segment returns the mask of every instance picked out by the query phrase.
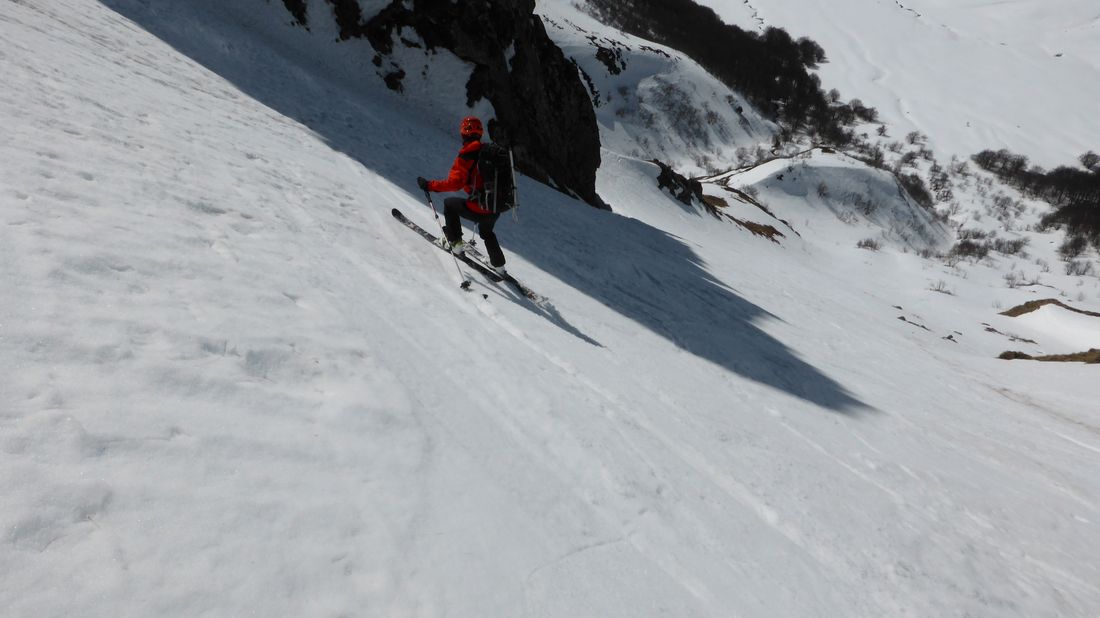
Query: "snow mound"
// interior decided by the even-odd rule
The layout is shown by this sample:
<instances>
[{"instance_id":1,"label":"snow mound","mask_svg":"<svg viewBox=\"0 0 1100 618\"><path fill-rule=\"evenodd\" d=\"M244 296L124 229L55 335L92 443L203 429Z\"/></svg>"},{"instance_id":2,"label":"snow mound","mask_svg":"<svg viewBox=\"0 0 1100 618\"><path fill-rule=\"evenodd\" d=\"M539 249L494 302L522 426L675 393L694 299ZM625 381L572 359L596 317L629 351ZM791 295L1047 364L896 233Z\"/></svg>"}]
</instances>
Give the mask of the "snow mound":
<instances>
[{"instance_id":1,"label":"snow mound","mask_svg":"<svg viewBox=\"0 0 1100 618\"><path fill-rule=\"evenodd\" d=\"M947 244L951 234L931 213L914 202L905 192L891 173L873 168L848 156L819 150L814 150L792 158L780 158L744 171L733 172L713 178L710 182L746 191L756 196L776 217L787 222L804 236L810 234L851 245L868 238L880 242L914 250L934 250Z\"/></svg>"},{"instance_id":2,"label":"snow mound","mask_svg":"<svg viewBox=\"0 0 1100 618\"><path fill-rule=\"evenodd\" d=\"M1094 348L1100 348L1100 317L1078 313L1054 304L1050 304L1015 318L1014 323L1018 335L1037 341L1046 353L1060 353L1077 352Z\"/></svg>"}]
</instances>

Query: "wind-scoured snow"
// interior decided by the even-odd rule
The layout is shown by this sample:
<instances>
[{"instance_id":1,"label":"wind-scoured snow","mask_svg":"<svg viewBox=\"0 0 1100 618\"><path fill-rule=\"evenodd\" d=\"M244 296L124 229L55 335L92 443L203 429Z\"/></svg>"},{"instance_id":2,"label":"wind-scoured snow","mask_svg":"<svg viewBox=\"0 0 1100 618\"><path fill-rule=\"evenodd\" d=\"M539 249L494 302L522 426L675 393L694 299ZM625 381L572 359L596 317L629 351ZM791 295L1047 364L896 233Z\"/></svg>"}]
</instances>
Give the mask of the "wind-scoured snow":
<instances>
[{"instance_id":1,"label":"wind-scoured snow","mask_svg":"<svg viewBox=\"0 0 1100 618\"><path fill-rule=\"evenodd\" d=\"M995 285L1002 271L975 268L964 286L943 265L904 251L866 252L789 220L802 233L776 244L658 192L648 163L606 150L598 188L616 213L596 210L521 178L519 218L505 217L497 227L513 273L553 303L541 306L476 277L472 292L459 291L452 261L391 219L394 206L428 229L436 225L414 184L416 176L442 177L457 151L451 107L433 111L431 90L392 94L369 72L365 41L334 44L330 31L293 27L277 2L26 0L0 5L0 120L0 372L0 607L11 616L225 615L374 616L1092 616L1100 607L1100 480L1100 417L1094 368L1078 364L1010 363L992 357L1010 345L995 308L1034 299L1033 290ZM460 85L463 63L441 56L434 67ZM1098 310L1094 284L1077 306ZM928 289L946 277L955 295Z\"/></svg>"}]
</instances>

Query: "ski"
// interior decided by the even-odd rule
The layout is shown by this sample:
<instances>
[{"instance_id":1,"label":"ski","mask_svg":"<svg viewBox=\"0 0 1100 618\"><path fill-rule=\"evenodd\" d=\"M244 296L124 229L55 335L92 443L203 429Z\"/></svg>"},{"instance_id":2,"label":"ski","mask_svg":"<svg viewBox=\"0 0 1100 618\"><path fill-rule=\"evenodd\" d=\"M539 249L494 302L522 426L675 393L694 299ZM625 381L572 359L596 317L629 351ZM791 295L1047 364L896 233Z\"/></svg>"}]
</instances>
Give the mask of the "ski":
<instances>
[{"instance_id":1,"label":"ski","mask_svg":"<svg viewBox=\"0 0 1100 618\"><path fill-rule=\"evenodd\" d=\"M533 291L509 274L503 275L496 273L480 254L471 247L463 254L455 257L468 266L486 277L495 283L505 282L512 286L517 292L535 303L545 303L545 298ZM437 237L410 220L397 208L393 208L390 213L400 222L417 233L434 246L442 251L446 251L441 245ZM464 284L462 288L467 289L468 284Z\"/></svg>"},{"instance_id":2,"label":"ski","mask_svg":"<svg viewBox=\"0 0 1100 618\"><path fill-rule=\"evenodd\" d=\"M530 300L536 303L544 303L546 299L523 284L510 274L500 275L494 271L493 272L502 280L513 286L516 291ZM484 256L471 246L464 255L469 257L484 267L490 268Z\"/></svg>"},{"instance_id":3,"label":"ski","mask_svg":"<svg viewBox=\"0 0 1100 618\"><path fill-rule=\"evenodd\" d=\"M407 218L396 207L391 210L393 217L410 229L416 232L427 241L437 248L448 253L440 244L439 238L429 232ZM465 255L454 256L474 270L488 278L494 282L499 283L503 281L503 278L484 265L472 259ZM468 279L460 286L464 289L468 289L469 285Z\"/></svg>"}]
</instances>

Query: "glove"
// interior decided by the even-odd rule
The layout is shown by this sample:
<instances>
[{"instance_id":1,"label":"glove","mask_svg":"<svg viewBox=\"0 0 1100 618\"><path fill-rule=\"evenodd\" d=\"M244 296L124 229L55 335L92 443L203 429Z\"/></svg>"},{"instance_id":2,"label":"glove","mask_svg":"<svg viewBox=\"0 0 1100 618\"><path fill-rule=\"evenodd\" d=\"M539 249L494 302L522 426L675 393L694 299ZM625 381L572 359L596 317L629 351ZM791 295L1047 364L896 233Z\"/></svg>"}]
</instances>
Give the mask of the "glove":
<instances>
[{"instance_id":1,"label":"glove","mask_svg":"<svg viewBox=\"0 0 1100 618\"><path fill-rule=\"evenodd\" d=\"M429 181L423 177L417 177L417 183L418 187L423 191L428 192L428 185Z\"/></svg>"}]
</instances>

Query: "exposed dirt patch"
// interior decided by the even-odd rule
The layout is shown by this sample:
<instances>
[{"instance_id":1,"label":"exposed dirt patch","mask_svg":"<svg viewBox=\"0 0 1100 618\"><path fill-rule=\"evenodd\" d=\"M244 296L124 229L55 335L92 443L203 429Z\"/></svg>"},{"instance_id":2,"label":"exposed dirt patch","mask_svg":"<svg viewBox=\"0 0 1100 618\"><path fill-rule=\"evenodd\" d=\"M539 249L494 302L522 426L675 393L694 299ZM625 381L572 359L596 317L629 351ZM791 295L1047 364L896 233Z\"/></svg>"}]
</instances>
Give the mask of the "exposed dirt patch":
<instances>
[{"instance_id":1,"label":"exposed dirt patch","mask_svg":"<svg viewBox=\"0 0 1100 618\"><path fill-rule=\"evenodd\" d=\"M1022 352L1016 351L1006 351L997 357L1004 360L1031 360L1049 362L1082 362L1088 364L1100 364L1100 349L1090 349L1089 351L1070 354L1065 354L1038 356L1032 356Z\"/></svg>"},{"instance_id":2,"label":"exposed dirt patch","mask_svg":"<svg viewBox=\"0 0 1100 618\"><path fill-rule=\"evenodd\" d=\"M728 202L720 197L703 194L702 199L705 205L713 212L728 207Z\"/></svg>"},{"instance_id":3,"label":"exposed dirt patch","mask_svg":"<svg viewBox=\"0 0 1100 618\"><path fill-rule=\"evenodd\" d=\"M1004 333L994 328L985 322L981 324L986 327L985 331L1005 336L1014 342L1020 342L1038 345L1036 341L1030 339L1019 337L1015 335Z\"/></svg>"},{"instance_id":4,"label":"exposed dirt patch","mask_svg":"<svg viewBox=\"0 0 1100 618\"><path fill-rule=\"evenodd\" d=\"M1042 307L1048 305L1055 305L1074 312L1095 317L1100 317L1100 313L1092 312L1079 309L1069 306L1056 299L1045 299L1041 300L1031 301L1012 308L1000 313L1009 317L1015 317L1036 311Z\"/></svg>"},{"instance_id":5,"label":"exposed dirt patch","mask_svg":"<svg viewBox=\"0 0 1100 618\"><path fill-rule=\"evenodd\" d=\"M896 318L900 321L902 321L925 330L931 332L931 329L922 324L910 320L905 316L903 315Z\"/></svg>"},{"instance_id":6,"label":"exposed dirt patch","mask_svg":"<svg viewBox=\"0 0 1100 618\"><path fill-rule=\"evenodd\" d=\"M785 220L779 218L764 205L756 199L747 193L733 187L725 186L724 188L744 202L752 205L758 208L771 217L782 223L786 226L793 232L798 235L797 231Z\"/></svg>"},{"instance_id":7,"label":"exposed dirt patch","mask_svg":"<svg viewBox=\"0 0 1100 618\"><path fill-rule=\"evenodd\" d=\"M767 238L773 242L780 244L776 237L782 238L785 236L773 226L735 218L724 213L721 213L736 224L757 236L761 236Z\"/></svg>"},{"instance_id":8,"label":"exposed dirt patch","mask_svg":"<svg viewBox=\"0 0 1100 618\"><path fill-rule=\"evenodd\" d=\"M767 238L773 242L779 243L776 237L782 238L786 236L773 226L739 219L721 211L723 209L728 208L729 204L724 198L704 194L701 199L709 212L716 217L723 217L755 235Z\"/></svg>"}]
</instances>

